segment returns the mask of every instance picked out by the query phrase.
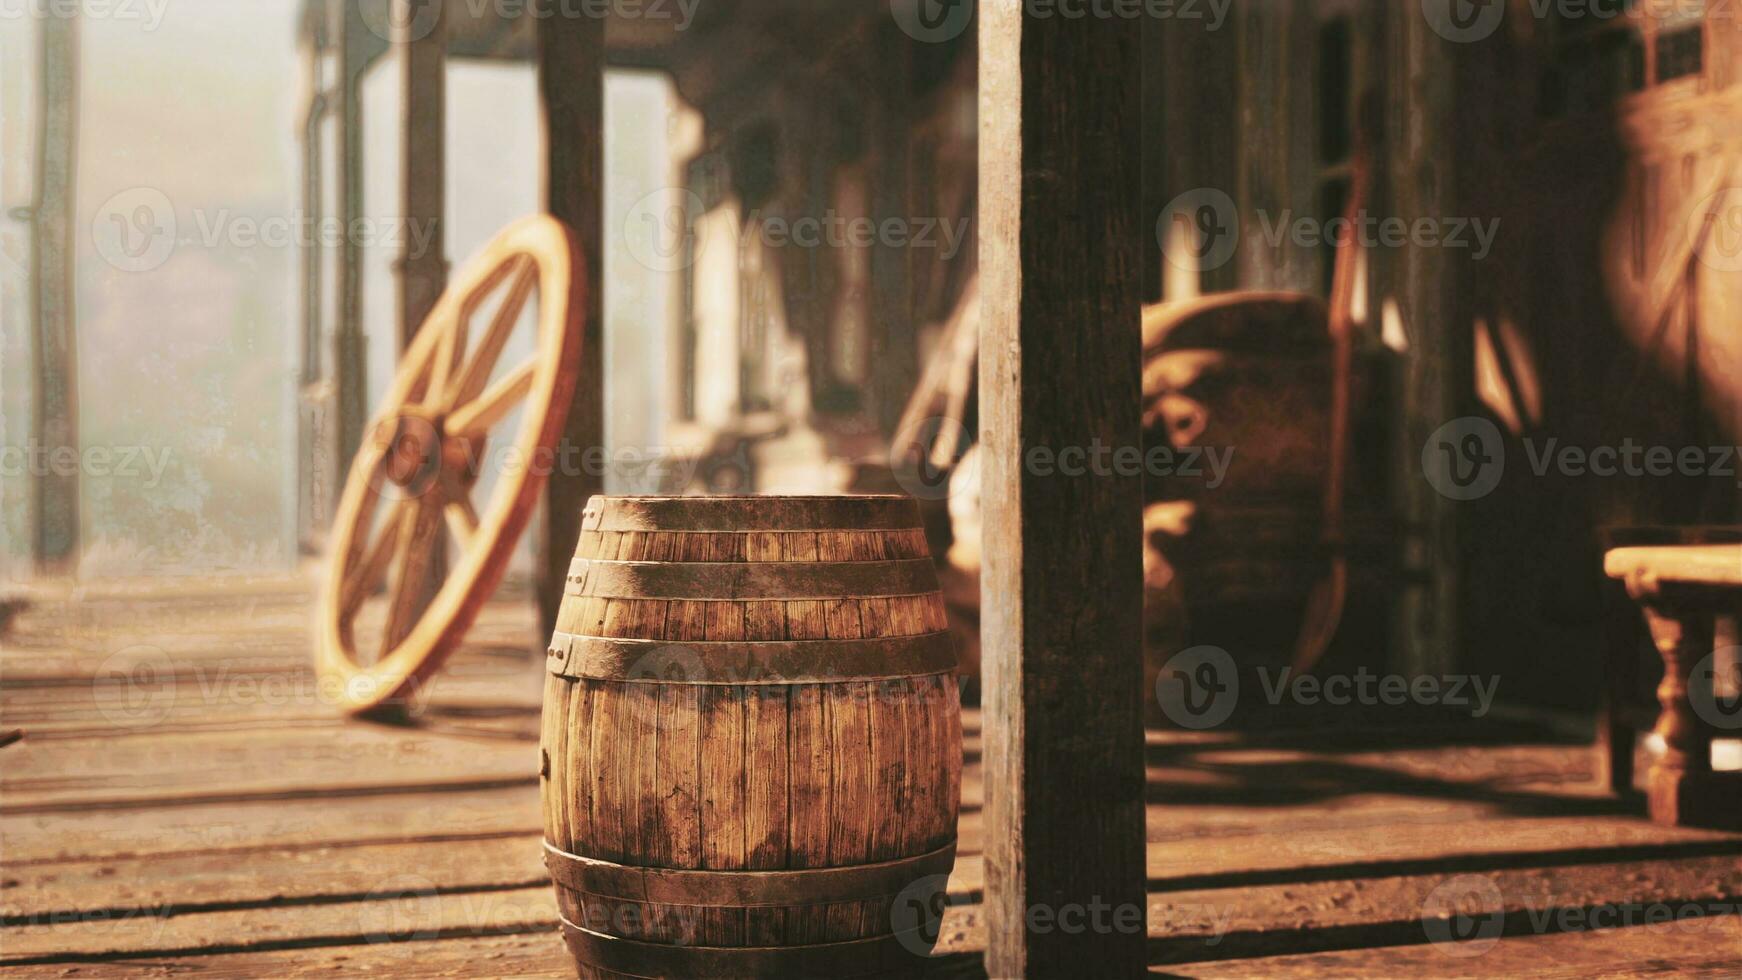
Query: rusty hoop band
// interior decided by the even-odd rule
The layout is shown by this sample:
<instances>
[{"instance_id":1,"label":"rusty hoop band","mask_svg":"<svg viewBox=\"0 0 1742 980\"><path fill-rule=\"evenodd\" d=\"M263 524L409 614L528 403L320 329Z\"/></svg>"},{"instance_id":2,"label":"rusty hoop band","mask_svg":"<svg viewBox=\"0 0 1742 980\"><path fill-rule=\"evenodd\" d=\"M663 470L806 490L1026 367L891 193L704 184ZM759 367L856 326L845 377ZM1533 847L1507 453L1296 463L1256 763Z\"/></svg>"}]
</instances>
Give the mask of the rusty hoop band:
<instances>
[{"instance_id":1,"label":"rusty hoop band","mask_svg":"<svg viewBox=\"0 0 1742 980\"><path fill-rule=\"evenodd\" d=\"M880 863L830 868L768 871L735 870L731 871L655 868L625 865L578 856L544 843L545 863L552 877L559 885L590 895L627 901L683 906L732 908L805 906L876 899L896 895L916 881L934 875L948 875L955 861L956 841L928 853Z\"/></svg>"},{"instance_id":2,"label":"rusty hoop band","mask_svg":"<svg viewBox=\"0 0 1742 980\"><path fill-rule=\"evenodd\" d=\"M559 916L565 944L578 963L612 973L641 978L690 977L857 977L877 975L911 975L925 967L930 955L916 950L929 950L933 944L919 929L849 941L781 947L721 947L651 943L596 933Z\"/></svg>"},{"instance_id":3,"label":"rusty hoop band","mask_svg":"<svg viewBox=\"0 0 1742 980\"><path fill-rule=\"evenodd\" d=\"M731 497L693 497L675 498L594 496L582 512L582 530L613 531L690 531L711 532L798 531L873 531L922 529L917 502L905 496Z\"/></svg>"},{"instance_id":4,"label":"rusty hoop band","mask_svg":"<svg viewBox=\"0 0 1742 980\"><path fill-rule=\"evenodd\" d=\"M555 632L548 649L547 670L565 678L639 683L722 685L775 685L885 680L934 675L953 671L958 663L953 636L947 630L907 636L858 639L767 641L674 641L610 638Z\"/></svg>"},{"instance_id":5,"label":"rusty hoop band","mask_svg":"<svg viewBox=\"0 0 1742 980\"><path fill-rule=\"evenodd\" d=\"M929 558L866 562L696 562L688 563L604 561L581 558L572 561L565 594L584 597L715 600L787 600L865 598L917 595L938 592L935 564Z\"/></svg>"}]
</instances>

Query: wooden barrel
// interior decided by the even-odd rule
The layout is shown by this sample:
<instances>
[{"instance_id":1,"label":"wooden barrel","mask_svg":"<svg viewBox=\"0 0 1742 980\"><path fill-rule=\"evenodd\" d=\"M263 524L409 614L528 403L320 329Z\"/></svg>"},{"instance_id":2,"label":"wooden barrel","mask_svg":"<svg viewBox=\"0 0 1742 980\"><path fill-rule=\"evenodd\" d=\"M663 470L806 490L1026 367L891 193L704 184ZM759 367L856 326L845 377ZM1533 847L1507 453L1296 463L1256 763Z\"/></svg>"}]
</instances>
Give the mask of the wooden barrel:
<instances>
[{"instance_id":1,"label":"wooden barrel","mask_svg":"<svg viewBox=\"0 0 1742 980\"><path fill-rule=\"evenodd\" d=\"M545 860L555 884L564 935L582 977L910 976L930 947L954 855L960 783L961 735L954 651L917 506L909 497L595 497L589 504L549 653L541 750Z\"/></svg>"}]
</instances>

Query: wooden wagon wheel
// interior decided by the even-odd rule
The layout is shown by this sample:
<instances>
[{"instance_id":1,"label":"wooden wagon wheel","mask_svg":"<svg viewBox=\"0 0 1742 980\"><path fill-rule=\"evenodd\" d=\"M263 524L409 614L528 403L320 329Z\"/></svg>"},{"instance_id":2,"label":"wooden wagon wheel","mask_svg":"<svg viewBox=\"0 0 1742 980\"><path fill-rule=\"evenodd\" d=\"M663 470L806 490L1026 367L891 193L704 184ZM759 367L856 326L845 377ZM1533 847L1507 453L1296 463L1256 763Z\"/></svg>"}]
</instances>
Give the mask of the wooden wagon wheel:
<instances>
[{"instance_id":1,"label":"wooden wagon wheel","mask_svg":"<svg viewBox=\"0 0 1742 980\"><path fill-rule=\"evenodd\" d=\"M335 521L332 560L323 592L315 662L325 690L353 714L401 703L442 665L498 585L539 499L568 413L579 363L587 283L578 247L566 228L553 218L533 215L508 227L454 277L403 357L395 380L353 461ZM540 295L533 358L504 373L495 368L535 288ZM361 658L355 629L360 609L384 585L388 605L377 658ZM487 451L491 430L524 405L521 421L504 450ZM493 293L502 297L477 340L469 343L469 323ZM488 502L478 507L471 498L472 487L487 468L497 481ZM456 546L449 572L437 588L437 576L451 536Z\"/></svg>"}]
</instances>

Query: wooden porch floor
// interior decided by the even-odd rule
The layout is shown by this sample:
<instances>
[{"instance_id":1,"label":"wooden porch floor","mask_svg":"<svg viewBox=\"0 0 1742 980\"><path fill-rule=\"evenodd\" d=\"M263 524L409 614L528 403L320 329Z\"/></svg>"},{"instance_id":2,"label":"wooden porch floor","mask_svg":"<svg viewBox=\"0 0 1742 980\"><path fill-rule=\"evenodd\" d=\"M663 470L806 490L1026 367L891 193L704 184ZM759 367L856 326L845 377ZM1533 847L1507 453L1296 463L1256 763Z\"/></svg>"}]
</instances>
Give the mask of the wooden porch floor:
<instances>
[{"instance_id":1,"label":"wooden porch floor","mask_svg":"<svg viewBox=\"0 0 1742 980\"><path fill-rule=\"evenodd\" d=\"M0 645L0 730L24 728L26 737L0 751L0 964L8 974L52 976L328 976L370 971L422 976L571 976L539 856L537 752L540 673L533 616L524 601L495 602L438 683L415 729L342 721L323 702L309 668L310 587L301 581L233 581L145 587L95 585L76 593L39 593ZM1671 972L1742 977L1742 836L1661 828L1600 795L1585 747L1488 731L1314 731L1206 735L1149 734L1149 956L1155 972L1189 976L1584 976ZM979 716L968 715L960 856L940 950L940 972L975 976L983 943ZM1497 897L1500 913L1473 921L1499 931L1498 943L1449 945L1429 941ZM1664 922L1695 906L1704 917Z\"/></svg>"}]
</instances>

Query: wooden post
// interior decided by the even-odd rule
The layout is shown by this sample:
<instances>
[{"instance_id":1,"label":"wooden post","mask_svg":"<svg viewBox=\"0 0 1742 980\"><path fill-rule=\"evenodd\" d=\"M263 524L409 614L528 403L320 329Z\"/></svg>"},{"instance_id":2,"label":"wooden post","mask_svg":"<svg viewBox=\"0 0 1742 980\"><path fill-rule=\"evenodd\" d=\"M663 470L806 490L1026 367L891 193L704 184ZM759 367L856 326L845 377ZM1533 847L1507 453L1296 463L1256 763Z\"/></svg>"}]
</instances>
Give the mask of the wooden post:
<instances>
[{"instance_id":1,"label":"wooden post","mask_svg":"<svg viewBox=\"0 0 1742 980\"><path fill-rule=\"evenodd\" d=\"M603 474L589 473L584 461L588 449L604 446L604 390L602 337L603 153L603 100L604 20L596 17L548 17L538 20L537 60L546 151L544 180L547 211L570 226L583 253L584 273L589 284L581 366L569 417L546 492L546 528L536 543L539 600L543 638L553 631L567 572L579 535L582 510L589 496L603 491Z\"/></svg>"},{"instance_id":2,"label":"wooden post","mask_svg":"<svg viewBox=\"0 0 1742 980\"><path fill-rule=\"evenodd\" d=\"M912 291L913 248L909 244L893 245L879 235L871 257L871 361L872 400L884 438L892 437L919 376L919 357ZM870 147L870 216L880 223L896 217L908 223L910 233L922 216L914 215L910 190L910 136L913 127L911 65L913 41L890 22L879 37L878 85Z\"/></svg>"},{"instance_id":3,"label":"wooden post","mask_svg":"<svg viewBox=\"0 0 1742 980\"><path fill-rule=\"evenodd\" d=\"M446 286L448 266L445 256L445 121L447 17L442 5L436 5L433 19L426 23L416 15L429 0L394 0L394 43L401 75L401 136L402 178L400 223L401 253L396 270L398 278L397 309L400 352L408 348ZM419 605L426 606L440 590L445 576L448 556L445 548L432 549L423 579L424 593Z\"/></svg>"},{"instance_id":4,"label":"wooden post","mask_svg":"<svg viewBox=\"0 0 1742 980\"><path fill-rule=\"evenodd\" d=\"M445 257L445 72L447 29L445 13L438 13L427 32L406 30L394 38L402 77L402 200L400 220L405 223L399 267L398 318L401 349L409 345L445 287L448 267ZM392 23L406 25L417 23L414 13L426 0L393 0L398 9Z\"/></svg>"},{"instance_id":5,"label":"wooden post","mask_svg":"<svg viewBox=\"0 0 1742 980\"><path fill-rule=\"evenodd\" d=\"M77 409L77 370L74 292L78 74L78 19L70 15L52 15L40 18L38 160L34 208L35 337L33 352L35 381L32 446L35 531L34 554L38 575L67 575L76 572L79 553L80 519L79 439Z\"/></svg>"},{"instance_id":6,"label":"wooden post","mask_svg":"<svg viewBox=\"0 0 1742 980\"><path fill-rule=\"evenodd\" d=\"M1139 29L1120 19L1024 18L1019 0L979 4L981 350L980 377L985 519L982 597L985 670L987 972L993 977L1134 977L1144 972L1146 939L1141 639L1141 477L1120 474L1121 449L1141 452L1140 403ZM1057 465L1084 452L1083 467Z\"/></svg>"},{"instance_id":7,"label":"wooden post","mask_svg":"<svg viewBox=\"0 0 1742 980\"><path fill-rule=\"evenodd\" d=\"M366 27L357 4L340 2L331 8L339 23L334 27L339 70L340 156L337 180L337 222L340 229L338 283L339 310L334 339L335 430L337 442L338 464L334 469L336 493L342 494L350 464L358 451L367 414L366 349L362 327L362 245L353 225L363 214L363 125L360 94L361 76L367 66Z\"/></svg>"},{"instance_id":8,"label":"wooden post","mask_svg":"<svg viewBox=\"0 0 1742 980\"><path fill-rule=\"evenodd\" d=\"M1398 504L1405 526L1419 529L1427 583L1401 597L1394 670L1407 674L1441 674L1458 669L1456 652L1462 648L1463 596L1459 506L1434 491L1413 466L1436 428L1473 411L1474 354L1469 279L1461 254L1449 249L1413 246L1381 251L1375 258L1411 343L1400 372L1398 402L1405 412L1396 458L1406 463ZM1468 90L1459 69L1459 54L1470 46L1446 41L1413 7L1406 13L1384 14L1388 73L1385 134L1388 158L1382 160L1389 192L1388 212L1412 223L1419 218L1468 214L1459 203L1458 173L1468 130L1459 114Z\"/></svg>"},{"instance_id":9,"label":"wooden post","mask_svg":"<svg viewBox=\"0 0 1742 980\"><path fill-rule=\"evenodd\" d=\"M323 328L324 320L322 274L325 255L320 236L315 236L301 247L301 337L297 411L298 417L294 542L301 553L314 554L331 521L334 498L329 472L333 465L328 415L330 399L323 386ZM305 82L303 127L301 132L302 212L313 227L320 227L325 214L322 126L329 107L323 74L331 22L326 8L305 8L304 49Z\"/></svg>"}]
</instances>

